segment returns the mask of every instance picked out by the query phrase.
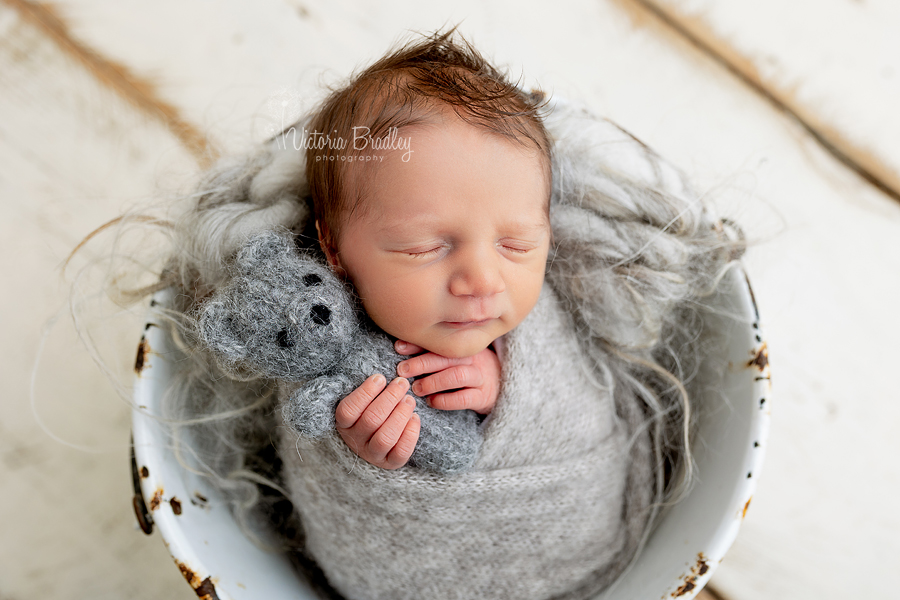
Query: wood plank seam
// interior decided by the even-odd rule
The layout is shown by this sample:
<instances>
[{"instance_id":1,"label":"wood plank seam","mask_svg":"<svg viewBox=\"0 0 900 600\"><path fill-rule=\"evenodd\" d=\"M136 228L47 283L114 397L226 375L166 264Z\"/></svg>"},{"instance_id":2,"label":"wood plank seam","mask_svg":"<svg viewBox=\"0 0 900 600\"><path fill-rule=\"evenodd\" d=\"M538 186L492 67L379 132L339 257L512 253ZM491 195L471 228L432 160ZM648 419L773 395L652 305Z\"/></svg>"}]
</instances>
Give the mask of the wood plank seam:
<instances>
[{"instance_id":1,"label":"wood plank seam","mask_svg":"<svg viewBox=\"0 0 900 600\"><path fill-rule=\"evenodd\" d=\"M72 36L66 23L49 4L20 0L0 0L45 33L67 54L85 66L88 71L104 85L112 89L143 112L163 122L166 126L198 161L201 166L208 166L217 158L217 153L206 136L196 127L183 118L176 107L159 97L153 83L133 73L125 66L103 56Z\"/></svg>"},{"instance_id":2,"label":"wood plank seam","mask_svg":"<svg viewBox=\"0 0 900 600\"><path fill-rule=\"evenodd\" d=\"M900 202L900 179L874 155L854 145L838 132L804 114L800 107L796 107L780 96L778 91L769 89L762 80L751 61L730 49L726 43L717 39L712 32L706 31L698 21L684 18L669 11L654 0L628 0L633 3L639 5L658 19L661 24L671 30L727 69L776 107L794 119L829 153L869 183L896 201Z\"/></svg>"}]
</instances>

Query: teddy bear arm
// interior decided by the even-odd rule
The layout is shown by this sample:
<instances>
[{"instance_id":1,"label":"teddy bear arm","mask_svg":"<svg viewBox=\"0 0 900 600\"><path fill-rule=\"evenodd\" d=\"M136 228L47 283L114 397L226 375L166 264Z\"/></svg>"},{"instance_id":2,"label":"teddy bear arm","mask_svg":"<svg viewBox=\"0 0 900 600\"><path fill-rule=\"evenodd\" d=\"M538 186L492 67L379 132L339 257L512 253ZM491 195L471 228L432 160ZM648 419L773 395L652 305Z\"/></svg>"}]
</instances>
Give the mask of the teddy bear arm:
<instances>
[{"instance_id":1,"label":"teddy bear arm","mask_svg":"<svg viewBox=\"0 0 900 600\"><path fill-rule=\"evenodd\" d=\"M335 410L339 402L354 389L351 380L344 375L323 375L313 379L297 389L291 394L283 409L285 422L291 425L297 432L306 437L317 438L322 437L335 429Z\"/></svg>"}]
</instances>

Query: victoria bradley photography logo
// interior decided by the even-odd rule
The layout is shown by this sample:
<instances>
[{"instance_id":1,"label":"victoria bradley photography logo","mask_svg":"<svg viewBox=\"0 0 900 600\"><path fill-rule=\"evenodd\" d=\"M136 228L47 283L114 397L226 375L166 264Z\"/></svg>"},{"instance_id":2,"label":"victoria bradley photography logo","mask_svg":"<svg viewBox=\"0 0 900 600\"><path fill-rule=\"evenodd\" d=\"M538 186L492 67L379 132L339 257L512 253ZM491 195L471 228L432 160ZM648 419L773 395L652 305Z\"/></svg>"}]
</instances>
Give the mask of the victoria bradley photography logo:
<instances>
[{"instance_id":1,"label":"victoria bradley photography logo","mask_svg":"<svg viewBox=\"0 0 900 600\"><path fill-rule=\"evenodd\" d=\"M413 152L411 148L411 137L400 136L398 127L389 127L386 133L379 137L371 136L369 126L357 126L351 128L352 136L348 139L344 137L316 131L311 131L302 126L299 131L292 125L275 138L279 148L287 149L289 145L296 150L332 150L343 151L349 149L358 153L370 150L367 154L336 155L317 154L316 161L324 160L359 161L383 161L385 154L373 154L377 151L402 150L401 161L408 162Z\"/></svg>"}]
</instances>

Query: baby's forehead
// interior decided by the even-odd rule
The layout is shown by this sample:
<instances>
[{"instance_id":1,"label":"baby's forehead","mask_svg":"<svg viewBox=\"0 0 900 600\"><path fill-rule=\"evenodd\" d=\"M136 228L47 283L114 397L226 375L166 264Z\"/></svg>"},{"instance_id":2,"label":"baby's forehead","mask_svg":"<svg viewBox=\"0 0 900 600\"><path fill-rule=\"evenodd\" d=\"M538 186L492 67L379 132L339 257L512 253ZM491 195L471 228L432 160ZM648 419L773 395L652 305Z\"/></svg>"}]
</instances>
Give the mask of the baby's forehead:
<instances>
[{"instance_id":1,"label":"baby's forehead","mask_svg":"<svg viewBox=\"0 0 900 600\"><path fill-rule=\"evenodd\" d=\"M527 138L500 133L480 124L473 124L450 109L430 113L425 119L389 130L374 140L364 140L360 145L368 145L347 158L340 166L344 185L337 222L338 228L357 217L374 220L381 218L395 218L408 204L401 202L401 198L410 198L416 207L428 210L429 202L441 205L451 201L461 180L483 181L485 185L493 185L497 194L502 195L515 188L522 180L530 180L538 189L539 209L548 217L551 182L551 168L548 154ZM454 172L451 165L476 156L460 177ZM487 171L480 168L482 163L492 165ZM539 175L528 175L529 170Z\"/></svg>"}]
</instances>

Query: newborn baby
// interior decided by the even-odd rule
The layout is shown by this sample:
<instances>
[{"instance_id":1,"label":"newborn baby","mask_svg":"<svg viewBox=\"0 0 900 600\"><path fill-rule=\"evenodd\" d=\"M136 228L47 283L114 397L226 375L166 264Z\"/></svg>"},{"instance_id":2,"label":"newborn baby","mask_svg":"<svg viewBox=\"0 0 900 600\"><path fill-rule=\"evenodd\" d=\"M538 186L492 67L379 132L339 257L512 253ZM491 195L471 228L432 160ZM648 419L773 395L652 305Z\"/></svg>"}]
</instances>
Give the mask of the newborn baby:
<instances>
[{"instance_id":1,"label":"newborn baby","mask_svg":"<svg viewBox=\"0 0 900 600\"><path fill-rule=\"evenodd\" d=\"M544 281L550 244L551 144L533 98L507 82L471 48L454 44L444 35L404 48L380 60L330 97L305 127L306 169L320 246L333 269L354 287L370 320L396 339L396 351L412 357L400 363L393 381L376 373L339 403L334 417L339 435L316 441L297 437L284 427L281 448L285 477L306 533L305 552L320 565L331 586L348 598L547 598L599 588L623 567L635 549L623 524L626 486L636 485L635 515L647 507L653 486L648 478L629 482L629 451L626 431L618 426L611 396L597 391L581 353L573 321ZM446 478L405 466L420 436L406 377L417 377L412 390L439 410L471 409L484 415L484 444L472 470ZM288 147L296 128L276 139Z\"/></svg>"},{"instance_id":2,"label":"newborn baby","mask_svg":"<svg viewBox=\"0 0 900 600\"><path fill-rule=\"evenodd\" d=\"M652 528L655 508L688 486L690 470L688 381L695 370L704 296L712 293L740 244L731 242L681 176L643 144L614 125L558 103L549 115L540 115L542 95L524 93L452 32L438 33L391 52L331 94L314 114L270 140L262 150L215 169L201 188L195 208L177 223L179 231L168 284L178 287L188 342L204 303L229 286L238 249L261 230L290 229L303 249L317 251L354 292L369 319L393 338L402 356L395 373L374 373L340 399L334 411L336 429L316 440L298 436L290 420L274 422L283 412L268 403L272 380L214 369L207 352L194 352L193 384L174 400L202 418L209 407L222 406L222 416L194 438L209 444L203 456L217 465L213 474L227 491L253 467L292 502L304 535L294 547L319 566L332 590L348 599L483 598L593 598L628 567ZM420 422L409 394L412 390L438 411L469 409L483 416L477 431L483 441L472 468L448 476L408 464L420 438ZM276 438L280 461L252 447L242 456L231 449ZM253 504L252 491L229 496L240 509ZM290 405L289 388L282 386L281 408ZM247 419L226 421L237 411Z\"/></svg>"}]
</instances>

